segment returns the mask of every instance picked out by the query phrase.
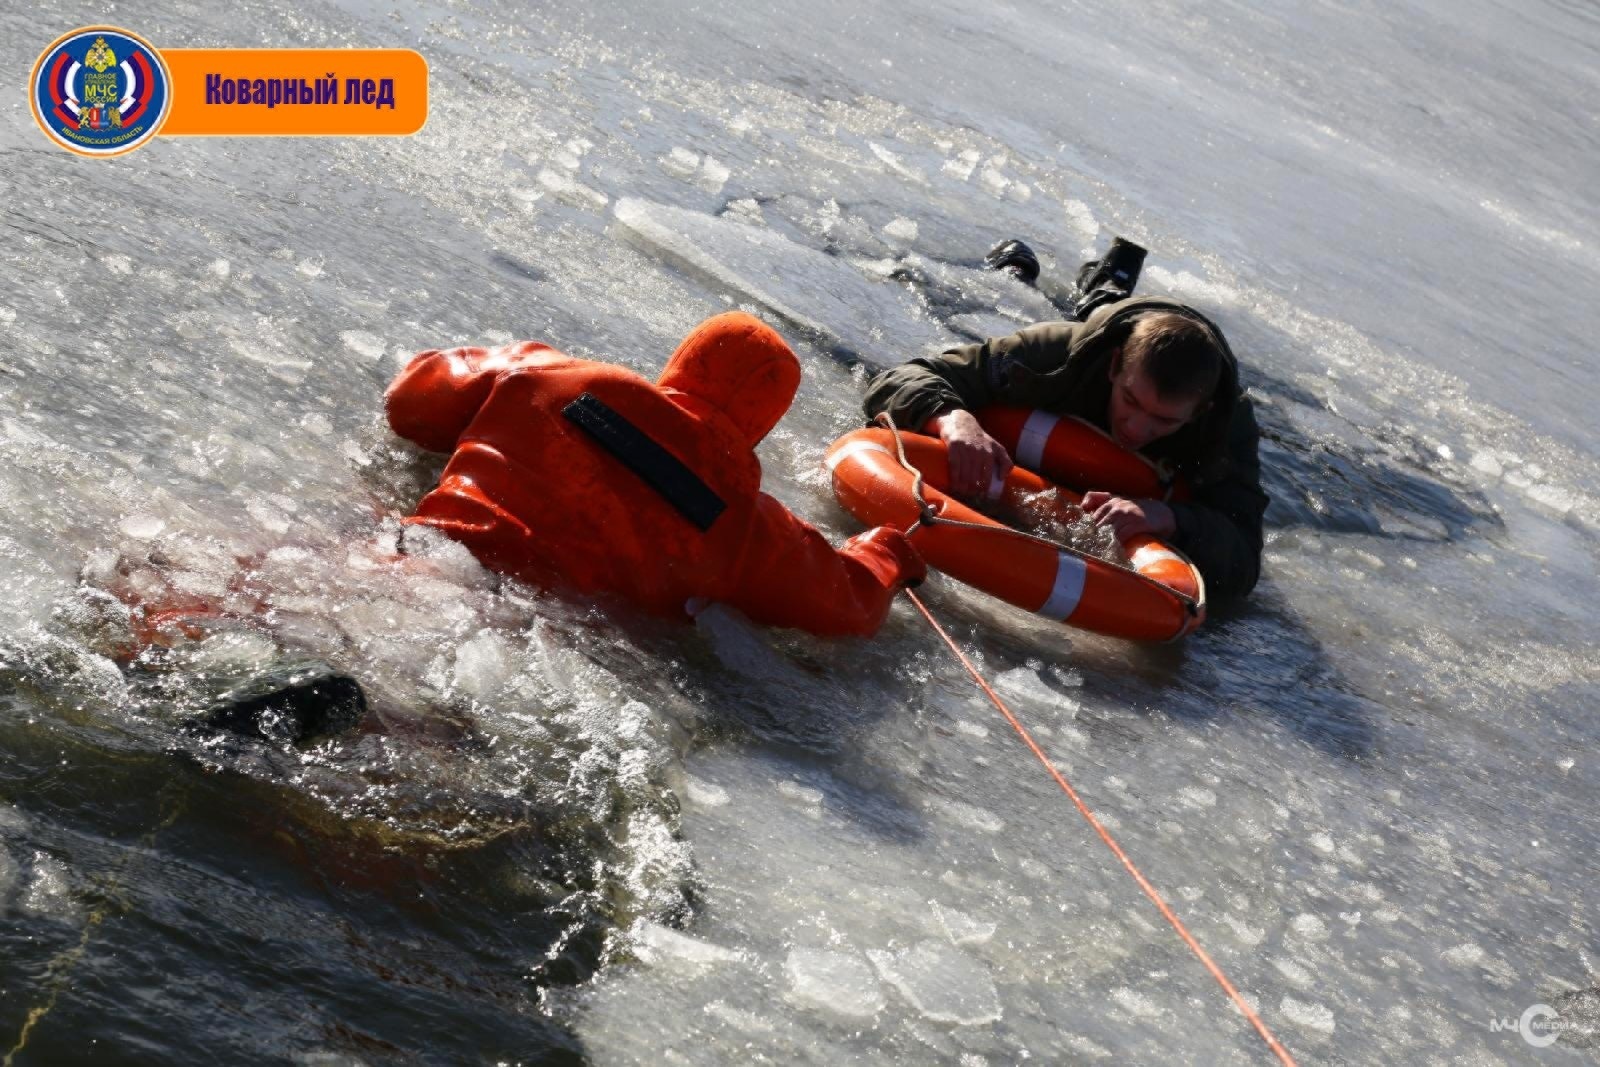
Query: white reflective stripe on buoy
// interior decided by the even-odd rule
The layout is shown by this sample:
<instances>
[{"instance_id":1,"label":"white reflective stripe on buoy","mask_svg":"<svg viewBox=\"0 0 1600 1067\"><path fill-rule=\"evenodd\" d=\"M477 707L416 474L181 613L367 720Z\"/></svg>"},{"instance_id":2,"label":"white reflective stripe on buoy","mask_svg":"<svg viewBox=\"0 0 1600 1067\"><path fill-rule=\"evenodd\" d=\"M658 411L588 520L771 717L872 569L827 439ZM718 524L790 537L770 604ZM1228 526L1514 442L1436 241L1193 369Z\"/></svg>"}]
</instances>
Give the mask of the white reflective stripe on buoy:
<instances>
[{"instance_id":1,"label":"white reflective stripe on buoy","mask_svg":"<svg viewBox=\"0 0 1600 1067\"><path fill-rule=\"evenodd\" d=\"M1042 461L1044 449L1051 434L1060 421L1058 417L1043 411L1036 410L1029 415L1021 432L1015 457L1017 464L1027 469L1037 471Z\"/></svg>"},{"instance_id":2,"label":"white reflective stripe on buoy","mask_svg":"<svg viewBox=\"0 0 1600 1067\"><path fill-rule=\"evenodd\" d=\"M855 441L829 456L825 461L826 468L831 472L835 471L837 467L848 459L860 453L871 451L879 452L887 455L891 454L889 449L883 445L872 441Z\"/></svg>"},{"instance_id":3,"label":"white reflective stripe on buoy","mask_svg":"<svg viewBox=\"0 0 1600 1067\"><path fill-rule=\"evenodd\" d=\"M1140 569L1156 563L1168 561L1185 562L1184 558L1169 550L1151 545L1146 545L1134 552L1130 560L1135 569Z\"/></svg>"},{"instance_id":4,"label":"white reflective stripe on buoy","mask_svg":"<svg viewBox=\"0 0 1600 1067\"><path fill-rule=\"evenodd\" d=\"M1044 604L1036 612L1057 621L1064 621L1076 610L1082 595L1086 577L1086 564L1081 558L1065 553L1058 553L1058 568L1052 592Z\"/></svg>"}]
</instances>

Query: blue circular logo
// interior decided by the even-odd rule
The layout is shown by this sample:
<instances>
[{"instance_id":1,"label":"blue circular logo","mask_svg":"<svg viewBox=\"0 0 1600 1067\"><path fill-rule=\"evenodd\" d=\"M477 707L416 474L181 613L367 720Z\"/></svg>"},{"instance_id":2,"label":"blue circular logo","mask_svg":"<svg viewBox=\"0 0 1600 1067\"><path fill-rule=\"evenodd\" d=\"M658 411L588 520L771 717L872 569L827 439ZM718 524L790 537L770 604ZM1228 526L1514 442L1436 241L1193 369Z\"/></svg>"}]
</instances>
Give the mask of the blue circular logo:
<instances>
[{"instance_id":1,"label":"blue circular logo","mask_svg":"<svg viewBox=\"0 0 1600 1067\"><path fill-rule=\"evenodd\" d=\"M161 56L148 42L127 31L106 25L80 28L57 39L38 57L31 82L33 114L41 127L59 146L83 155L112 156L128 152L155 136L171 109L171 76Z\"/></svg>"}]
</instances>

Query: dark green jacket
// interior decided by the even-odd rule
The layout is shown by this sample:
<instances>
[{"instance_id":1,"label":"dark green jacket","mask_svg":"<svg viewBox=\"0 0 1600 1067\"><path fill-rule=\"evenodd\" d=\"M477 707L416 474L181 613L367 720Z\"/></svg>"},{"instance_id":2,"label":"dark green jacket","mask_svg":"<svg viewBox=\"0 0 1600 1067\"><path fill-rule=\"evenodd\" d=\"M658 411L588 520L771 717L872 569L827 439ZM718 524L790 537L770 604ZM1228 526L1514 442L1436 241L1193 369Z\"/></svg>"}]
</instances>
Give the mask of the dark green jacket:
<instances>
[{"instance_id":1,"label":"dark green jacket","mask_svg":"<svg viewBox=\"0 0 1600 1067\"><path fill-rule=\"evenodd\" d=\"M940 356L916 358L877 376L870 384L864 407L869 418L886 410L900 427L917 431L938 412L952 408L974 410L992 404L1016 405L1081 417L1103 429L1108 429L1111 359L1142 312L1174 310L1207 324L1221 342L1225 368L1207 411L1178 431L1145 447L1142 453L1180 472L1195 490L1190 502L1172 505L1178 527L1173 542L1201 568L1210 598L1224 599L1249 593L1259 576L1267 495L1261 490L1258 451L1259 433L1250 402L1240 388L1237 363L1220 331L1200 313L1182 303L1143 296L1100 307L1084 322L1051 322L1028 327L1015 334L949 350Z\"/></svg>"}]
</instances>

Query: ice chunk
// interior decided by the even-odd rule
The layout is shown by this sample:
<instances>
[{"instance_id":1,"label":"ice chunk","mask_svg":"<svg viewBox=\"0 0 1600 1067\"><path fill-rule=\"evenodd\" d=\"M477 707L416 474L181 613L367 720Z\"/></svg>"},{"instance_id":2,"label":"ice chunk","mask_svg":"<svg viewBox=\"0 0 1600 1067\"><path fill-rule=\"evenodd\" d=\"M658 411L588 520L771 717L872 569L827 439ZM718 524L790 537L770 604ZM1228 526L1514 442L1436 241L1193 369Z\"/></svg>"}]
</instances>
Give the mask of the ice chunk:
<instances>
[{"instance_id":1,"label":"ice chunk","mask_svg":"<svg viewBox=\"0 0 1600 1067\"><path fill-rule=\"evenodd\" d=\"M918 170L905 164L894 152L874 142L869 141L868 146L875 156L891 171L919 184L926 184L927 180Z\"/></svg>"},{"instance_id":2,"label":"ice chunk","mask_svg":"<svg viewBox=\"0 0 1600 1067\"><path fill-rule=\"evenodd\" d=\"M1100 225L1095 219L1092 211L1089 206L1080 201L1069 199L1062 204L1069 221L1076 230L1085 237L1091 240L1097 237L1100 231Z\"/></svg>"},{"instance_id":3,"label":"ice chunk","mask_svg":"<svg viewBox=\"0 0 1600 1067\"><path fill-rule=\"evenodd\" d=\"M539 184L562 202L574 207L597 211L604 209L610 201L606 194L546 167L540 171L537 177Z\"/></svg>"},{"instance_id":4,"label":"ice chunk","mask_svg":"<svg viewBox=\"0 0 1600 1067\"><path fill-rule=\"evenodd\" d=\"M704 159L700 168L700 172L695 180L696 185L708 192L715 193L720 192L727 182L731 175L730 169L708 154Z\"/></svg>"},{"instance_id":5,"label":"ice chunk","mask_svg":"<svg viewBox=\"0 0 1600 1067\"><path fill-rule=\"evenodd\" d=\"M766 1034L772 1033L775 1029L771 1022L756 1015L731 1006L722 1001L713 1001L706 1004L703 1010L706 1014L744 1031Z\"/></svg>"},{"instance_id":6,"label":"ice chunk","mask_svg":"<svg viewBox=\"0 0 1600 1067\"><path fill-rule=\"evenodd\" d=\"M663 170L675 177L682 179L687 179L694 175L701 163L700 155L684 147L673 147L667 156L661 157L660 162Z\"/></svg>"},{"instance_id":7,"label":"ice chunk","mask_svg":"<svg viewBox=\"0 0 1600 1067\"><path fill-rule=\"evenodd\" d=\"M119 530L128 537L140 540L148 540L159 536L166 528L166 521L160 517L147 514L134 514L123 518L119 525Z\"/></svg>"},{"instance_id":8,"label":"ice chunk","mask_svg":"<svg viewBox=\"0 0 1600 1067\"><path fill-rule=\"evenodd\" d=\"M992 938L997 928L995 923L980 920L941 905L936 902L930 902L932 912L937 922L952 943L957 945L985 943Z\"/></svg>"},{"instance_id":9,"label":"ice chunk","mask_svg":"<svg viewBox=\"0 0 1600 1067\"><path fill-rule=\"evenodd\" d=\"M472 699L487 703L496 696L515 672L514 653L505 639L489 630L484 630L457 648L452 679L452 687Z\"/></svg>"},{"instance_id":10,"label":"ice chunk","mask_svg":"<svg viewBox=\"0 0 1600 1067\"><path fill-rule=\"evenodd\" d=\"M1294 918L1291 923L1292 929L1302 937L1311 940L1325 940L1328 936L1328 929L1324 921L1317 916L1307 913L1302 913Z\"/></svg>"},{"instance_id":11,"label":"ice chunk","mask_svg":"<svg viewBox=\"0 0 1600 1067\"><path fill-rule=\"evenodd\" d=\"M918 236L918 225L914 220L902 217L897 217L883 227L883 233L893 240L906 243L914 242Z\"/></svg>"},{"instance_id":12,"label":"ice chunk","mask_svg":"<svg viewBox=\"0 0 1600 1067\"><path fill-rule=\"evenodd\" d=\"M640 921L632 927L630 933L638 955L646 963L657 964L673 961L697 968L728 963L742 962L746 959L743 953L716 945L649 921Z\"/></svg>"},{"instance_id":13,"label":"ice chunk","mask_svg":"<svg viewBox=\"0 0 1600 1067\"><path fill-rule=\"evenodd\" d=\"M1291 960L1285 959L1278 959L1273 961L1276 969L1289 981L1296 986L1303 989L1310 988L1314 982L1314 976L1307 968Z\"/></svg>"},{"instance_id":14,"label":"ice chunk","mask_svg":"<svg viewBox=\"0 0 1600 1067\"><path fill-rule=\"evenodd\" d=\"M785 968L790 983L789 998L799 1005L854 1018L871 1018L883 1008L885 1000L879 981L867 963L854 953L798 948L789 953Z\"/></svg>"},{"instance_id":15,"label":"ice chunk","mask_svg":"<svg viewBox=\"0 0 1600 1067\"><path fill-rule=\"evenodd\" d=\"M1285 1016L1299 1026L1325 1034L1331 1034L1335 1028L1335 1019L1332 1011L1326 1007L1318 1004L1302 1002L1285 995L1280 1002L1280 1009Z\"/></svg>"},{"instance_id":16,"label":"ice chunk","mask_svg":"<svg viewBox=\"0 0 1600 1067\"><path fill-rule=\"evenodd\" d=\"M1070 699L1057 693L1046 684L1037 671L1027 667L1018 667L1003 672L996 677L995 686L1001 693L1014 699L1047 706L1073 703Z\"/></svg>"},{"instance_id":17,"label":"ice chunk","mask_svg":"<svg viewBox=\"0 0 1600 1067\"><path fill-rule=\"evenodd\" d=\"M823 794L821 790L791 781L779 781L775 788L778 793L798 803L809 816L820 817Z\"/></svg>"},{"instance_id":18,"label":"ice chunk","mask_svg":"<svg viewBox=\"0 0 1600 1067\"><path fill-rule=\"evenodd\" d=\"M375 362L383 357L385 350L384 340L371 332L360 330L345 330L338 335L347 348L368 360Z\"/></svg>"},{"instance_id":19,"label":"ice chunk","mask_svg":"<svg viewBox=\"0 0 1600 1067\"><path fill-rule=\"evenodd\" d=\"M997 196L1003 195L1007 187L1010 183L1010 179L993 166L986 166L979 176L980 184L993 194Z\"/></svg>"},{"instance_id":20,"label":"ice chunk","mask_svg":"<svg viewBox=\"0 0 1600 1067\"><path fill-rule=\"evenodd\" d=\"M944 814L960 825L986 833L992 834L1001 832L1005 827L1004 821L989 811L961 801L943 798L932 798L928 803L929 807Z\"/></svg>"},{"instance_id":21,"label":"ice chunk","mask_svg":"<svg viewBox=\"0 0 1600 1067\"><path fill-rule=\"evenodd\" d=\"M1242 943L1253 947L1259 944L1265 936L1265 929L1251 926L1235 916L1228 914L1222 917L1224 923L1230 927Z\"/></svg>"},{"instance_id":22,"label":"ice chunk","mask_svg":"<svg viewBox=\"0 0 1600 1067\"><path fill-rule=\"evenodd\" d=\"M686 798L692 803L701 807L719 807L727 804L730 798L728 792L720 786L689 775L685 779Z\"/></svg>"},{"instance_id":23,"label":"ice chunk","mask_svg":"<svg viewBox=\"0 0 1600 1067\"><path fill-rule=\"evenodd\" d=\"M1470 461L1470 467L1492 478L1498 478L1505 472L1502 464L1492 452L1484 452L1474 453Z\"/></svg>"},{"instance_id":24,"label":"ice chunk","mask_svg":"<svg viewBox=\"0 0 1600 1067\"><path fill-rule=\"evenodd\" d=\"M900 360L906 351L928 347L949 347L956 339L928 318L911 294L899 285L876 281L842 259L800 244L772 230L744 225L736 221L633 198L622 198L612 208L619 227L630 240L675 265L732 292L739 301L753 303L827 347L840 346L884 365Z\"/></svg>"},{"instance_id":25,"label":"ice chunk","mask_svg":"<svg viewBox=\"0 0 1600 1067\"><path fill-rule=\"evenodd\" d=\"M723 216L747 225L762 226L766 224L766 219L760 204L757 200L749 198L742 198L730 202L724 211Z\"/></svg>"},{"instance_id":26,"label":"ice chunk","mask_svg":"<svg viewBox=\"0 0 1600 1067\"><path fill-rule=\"evenodd\" d=\"M27 913L58 918L70 918L77 910L71 897L67 867L58 860L42 852L35 852L32 863L32 878L21 900L21 908Z\"/></svg>"},{"instance_id":27,"label":"ice chunk","mask_svg":"<svg viewBox=\"0 0 1600 1067\"><path fill-rule=\"evenodd\" d=\"M1146 994L1124 987L1113 991L1110 996L1118 1005L1139 1018L1150 1019L1159 1017L1162 1013L1160 1006Z\"/></svg>"},{"instance_id":28,"label":"ice chunk","mask_svg":"<svg viewBox=\"0 0 1600 1067\"><path fill-rule=\"evenodd\" d=\"M957 1025L979 1025L996 1021L1003 1015L998 993L988 968L968 954L937 941L924 941L913 947L896 952L874 951L868 953L881 978L890 984L927 1018Z\"/></svg>"},{"instance_id":29,"label":"ice chunk","mask_svg":"<svg viewBox=\"0 0 1600 1067\"><path fill-rule=\"evenodd\" d=\"M1469 966L1481 964L1485 958L1485 952L1480 946L1470 943L1466 943L1442 952L1442 957L1446 962L1459 966Z\"/></svg>"},{"instance_id":30,"label":"ice chunk","mask_svg":"<svg viewBox=\"0 0 1600 1067\"><path fill-rule=\"evenodd\" d=\"M980 153L976 150L968 149L963 151L956 157L945 162L942 168L943 172L950 175L963 182L969 180L979 161Z\"/></svg>"}]
</instances>

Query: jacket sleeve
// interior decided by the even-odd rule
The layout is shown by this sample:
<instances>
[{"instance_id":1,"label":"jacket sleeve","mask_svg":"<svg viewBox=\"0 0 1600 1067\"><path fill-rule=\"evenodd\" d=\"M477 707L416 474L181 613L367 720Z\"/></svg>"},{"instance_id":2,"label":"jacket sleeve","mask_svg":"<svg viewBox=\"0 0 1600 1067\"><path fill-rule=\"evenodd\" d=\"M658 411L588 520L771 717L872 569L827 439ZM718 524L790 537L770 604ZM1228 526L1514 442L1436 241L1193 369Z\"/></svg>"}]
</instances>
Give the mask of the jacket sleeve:
<instances>
[{"instance_id":1,"label":"jacket sleeve","mask_svg":"<svg viewBox=\"0 0 1600 1067\"><path fill-rule=\"evenodd\" d=\"M730 595L722 599L760 624L803 629L822 636L850 635L871 636L879 629L900 586L918 583L925 575L925 565L908 540L897 530L881 527L856 536L835 550L817 530L787 510L781 503L764 493L758 497L745 551Z\"/></svg>"},{"instance_id":2,"label":"jacket sleeve","mask_svg":"<svg viewBox=\"0 0 1600 1067\"><path fill-rule=\"evenodd\" d=\"M417 354L389 387L385 396L387 418L395 433L432 452L450 452L487 399L500 373L549 359L554 350L538 342L523 342L494 348L463 347L446 350L430 350Z\"/></svg>"},{"instance_id":3,"label":"jacket sleeve","mask_svg":"<svg viewBox=\"0 0 1600 1067\"><path fill-rule=\"evenodd\" d=\"M1230 469L1224 477L1199 489L1191 502L1171 505L1178 526L1174 544L1189 556L1204 576L1209 597L1220 600L1242 597L1251 591L1259 579L1263 541L1263 517L1269 498L1260 486L1259 432L1248 397L1240 397L1229 426L1227 448Z\"/></svg>"},{"instance_id":4,"label":"jacket sleeve","mask_svg":"<svg viewBox=\"0 0 1600 1067\"><path fill-rule=\"evenodd\" d=\"M868 420L887 410L898 427L916 432L933 416L952 407L971 410L990 404L1007 402L1007 389L1011 369L1019 364L1036 373L1049 373L1064 364L1073 332L1082 327L1075 323L1041 323L1008 336L950 349L938 356L918 357L881 373L870 382L863 406Z\"/></svg>"}]
</instances>

